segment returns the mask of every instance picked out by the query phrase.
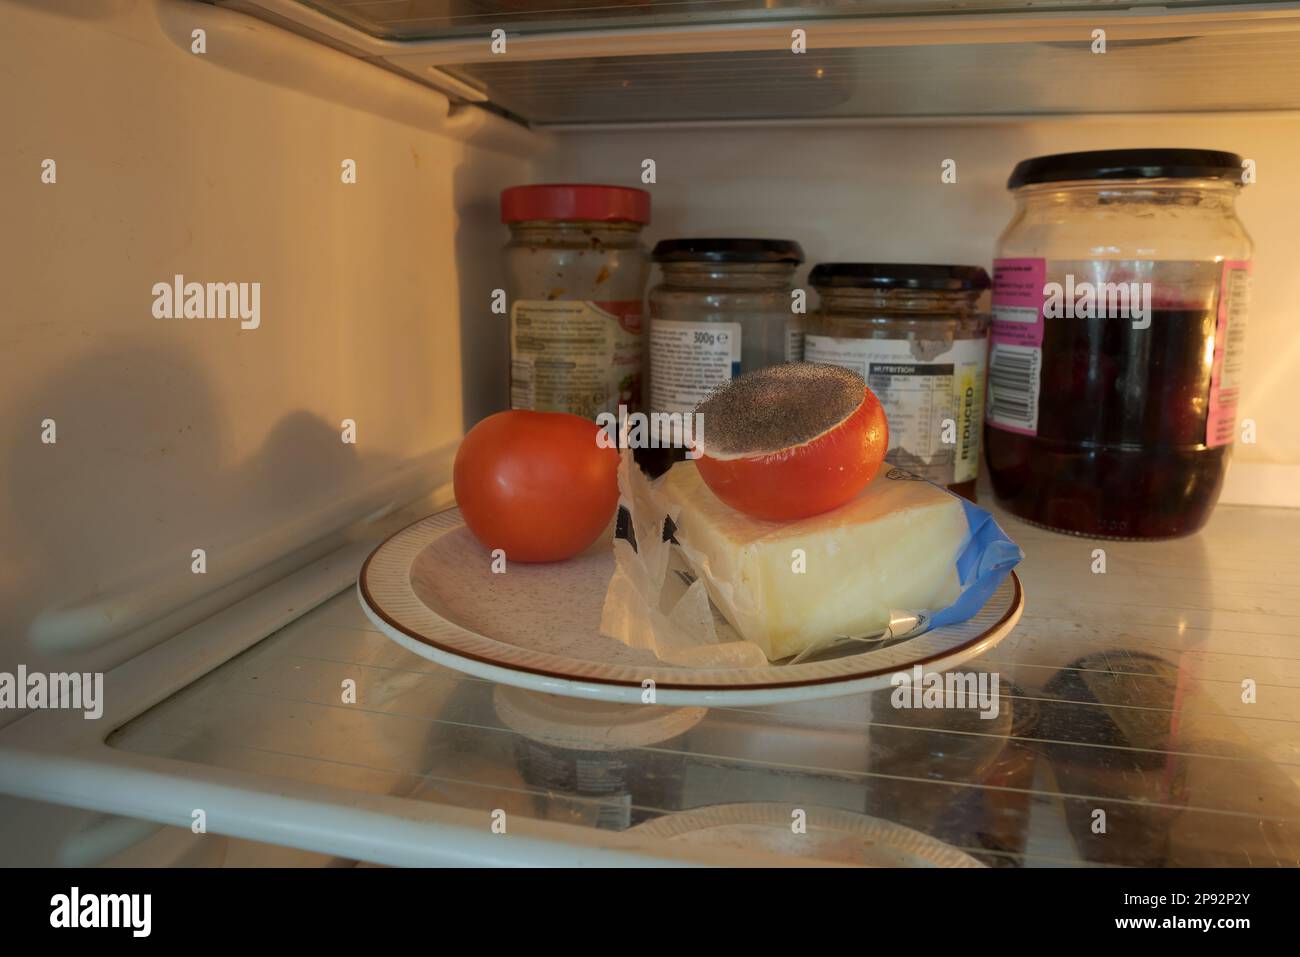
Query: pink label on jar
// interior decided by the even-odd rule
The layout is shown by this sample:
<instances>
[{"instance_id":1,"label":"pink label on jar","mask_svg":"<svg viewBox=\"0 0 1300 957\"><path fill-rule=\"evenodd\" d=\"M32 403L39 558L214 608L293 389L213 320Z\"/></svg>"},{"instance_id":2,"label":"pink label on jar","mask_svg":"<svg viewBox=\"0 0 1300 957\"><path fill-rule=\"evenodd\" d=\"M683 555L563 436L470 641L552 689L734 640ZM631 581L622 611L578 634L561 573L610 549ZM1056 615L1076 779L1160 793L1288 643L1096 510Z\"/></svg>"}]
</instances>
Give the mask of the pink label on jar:
<instances>
[{"instance_id":1,"label":"pink label on jar","mask_svg":"<svg viewBox=\"0 0 1300 957\"><path fill-rule=\"evenodd\" d=\"M1238 400L1244 361L1244 344L1251 263L1241 261L1224 261L1221 279L1205 440L1208 446L1214 447L1232 443L1235 438Z\"/></svg>"},{"instance_id":2,"label":"pink label on jar","mask_svg":"<svg viewBox=\"0 0 1300 957\"><path fill-rule=\"evenodd\" d=\"M1041 258L999 259L995 261L992 294L993 318L990 341L1036 347L1041 347L1043 335L1043 306L1046 269L1045 260Z\"/></svg>"},{"instance_id":3,"label":"pink label on jar","mask_svg":"<svg viewBox=\"0 0 1300 957\"><path fill-rule=\"evenodd\" d=\"M986 418L987 425L1025 435L1036 435L1038 426L1038 404L1042 368L1043 310L1046 264L1043 258L995 259L992 298L993 321L991 325Z\"/></svg>"}]
</instances>

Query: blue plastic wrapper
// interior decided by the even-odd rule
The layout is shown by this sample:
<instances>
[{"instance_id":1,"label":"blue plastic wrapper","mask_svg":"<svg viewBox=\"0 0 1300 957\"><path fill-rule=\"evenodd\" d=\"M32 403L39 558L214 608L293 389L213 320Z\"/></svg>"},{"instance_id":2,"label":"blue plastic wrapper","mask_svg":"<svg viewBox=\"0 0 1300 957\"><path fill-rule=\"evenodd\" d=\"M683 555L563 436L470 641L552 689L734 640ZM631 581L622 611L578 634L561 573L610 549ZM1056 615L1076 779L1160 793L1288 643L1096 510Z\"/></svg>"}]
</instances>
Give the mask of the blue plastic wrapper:
<instances>
[{"instance_id":1,"label":"blue plastic wrapper","mask_svg":"<svg viewBox=\"0 0 1300 957\"><path fill-rule=\"evenodd\" d=\"M969 528L969 538L957 558L956 564L962 593L954 603L932 615L927 627L934 628L965 621L975 615L996 591L1010 572L1024 557L1023 551L1009 538L990 513L960 496L956 496L962 502Z\"/></svg>"},{"instance_id":2,"label":"blue plastic wrapper","mask_svg":"<svg viewBox=\"0 0 1300 957\"><path fill-rule=\"evenodd\" d=\"M962 622L976 615L996 592L1011 571L1024 557L1024 553L997 523L991 513L948 489L902 468L892 467L885 476L886 480L923 482L955 498L961 503L968 526L968 535L955 561L961 593L956 601L942 609L898 609L891 613L891 620L884 634L893 638L912 638L933 629Z\"/></svg>"}]
</instances>

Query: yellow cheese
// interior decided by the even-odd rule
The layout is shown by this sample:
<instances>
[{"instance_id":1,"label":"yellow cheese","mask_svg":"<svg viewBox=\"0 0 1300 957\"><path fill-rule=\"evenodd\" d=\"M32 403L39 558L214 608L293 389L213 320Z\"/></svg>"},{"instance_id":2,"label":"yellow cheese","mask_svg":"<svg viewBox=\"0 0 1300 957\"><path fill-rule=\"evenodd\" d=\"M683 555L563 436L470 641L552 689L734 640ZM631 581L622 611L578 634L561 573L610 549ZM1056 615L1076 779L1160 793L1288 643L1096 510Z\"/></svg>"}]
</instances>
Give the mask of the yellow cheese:
<instances>
[{"instance_id":1,"label":"yellow cheese","mask_svg":"<svg viewBox=\"0 0 1300 957\"><path fill-rule=\"evenodd\" d=\"M688 562L706 585L711 599L742 637L758 644L770 660L779 660L842 636L862 636L882 632L894 610L939 610L956 600L960 589L954 561L969 532L961 503L953 496L923 481L886 479L887 465L858 497L835 510L795 522L769 522L747 516L722 503L704 483L692 461L679 463L654 484L677 528L674 534Z\"/></svg>"}]
</instances>

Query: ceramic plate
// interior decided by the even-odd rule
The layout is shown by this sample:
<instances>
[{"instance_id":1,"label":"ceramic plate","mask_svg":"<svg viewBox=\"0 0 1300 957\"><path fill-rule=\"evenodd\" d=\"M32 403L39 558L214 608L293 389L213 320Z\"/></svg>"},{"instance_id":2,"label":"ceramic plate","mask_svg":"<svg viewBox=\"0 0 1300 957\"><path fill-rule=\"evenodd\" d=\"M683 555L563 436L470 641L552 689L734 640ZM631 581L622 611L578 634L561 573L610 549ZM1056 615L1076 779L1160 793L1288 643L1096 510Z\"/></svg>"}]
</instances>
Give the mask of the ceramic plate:
<instances>
[{"instance_id":1,"label":"ceramic plate","mask_svg":"<svg viewBox=\"0 0 1300 957\"><path fill-rule=\"evenodd\" d=\"M791 806L768 803L741 803L700 808L660 817L631 829L628 834L680 843L729 847L739 850L766 851L831 864L870 867L936 867L981 868L986 866L968 854L922 833L887 820L836 809L806 808L806 833L793 833Z\"/></svg>"},{"instance_id":2,"label":"ceramic plate","mask_svg":"<svg viewBox=\"0 0 1300 957\"><path fill-rule=\"evenodd\" d=\"M614 565L612 544L604 540L573 560L549 564L512 563L505 574L493 574L490 557L465 526L457 508L437 513L400 531L376 549L361 568L357 590L364 611L381 632L416 654L460 671L508 685L588 699L641 703L645 680L654 681L657 705L756 705L811 700L886 688L892 674L922 665L928 670L945 671L988 650L1011 631L1024 608L1020 580L1012 573L974 618L873 650L795 664L739 669L696 669L664 665L650 652L631 648L598 632L601 610Z\"/></svg>"}]
</instances>

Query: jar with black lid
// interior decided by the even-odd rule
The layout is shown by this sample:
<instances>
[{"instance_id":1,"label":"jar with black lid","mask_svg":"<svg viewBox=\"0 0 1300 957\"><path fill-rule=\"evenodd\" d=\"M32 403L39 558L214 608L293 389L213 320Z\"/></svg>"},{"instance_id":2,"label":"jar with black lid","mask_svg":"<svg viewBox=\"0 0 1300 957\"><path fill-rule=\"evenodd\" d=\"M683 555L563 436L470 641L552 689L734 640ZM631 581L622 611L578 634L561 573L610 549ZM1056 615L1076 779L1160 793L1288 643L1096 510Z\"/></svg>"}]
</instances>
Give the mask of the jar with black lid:
<instances>
[{"instance_id":1,"label":"jar with black lid","mask_svg":"<svg viewBox=\"0 0 1300 957\"><path fill-rule=\"evenodd\" d=\"M980 266L860 263L826 263L815 266L808 279L820 296L820 307L810 320L805 341L804 360L848 367L861 374L886 410L890 436L886 460L974 500L979 458L989 317L981 307L981 297L991 284L987 274Z\"/></svg>"},{"instance_id":2,"label":"jar with black lid","mask_svg":"<svg viewBox=\"0 0 1300 957\"><path fill-rule=\"evenodd\" d=\"M805 258L799 243L789 240L741 238L680 238L660 241L653 250L653 260L662 268L662 281L649 294L650 323L648 344L651 409L662 412L689 412L715 388L744 372L802 358L802 318L793 312L792 288L795 271Z\"/></svg>"},{"instance_id":3,"label":"jar with black lid","mask_svg":"<svg viewBox=\"0 0 1300 957\"><path fill-rule=\"evenodd\" d=\"M1234 153L1189 149L1140 149L1080 152L1035 158L1018 163L1007 184L1016 199L1016 214L999 240L994 276L986 455L995 493L1012 514L1049 528L1096 537L1157 538L1189 534L1205 524L1219 493L1236 429L1237 392L1243 377L1243 346L1252 245L1234 209L1244 161Z\"/></svg>"}]
</instances>

